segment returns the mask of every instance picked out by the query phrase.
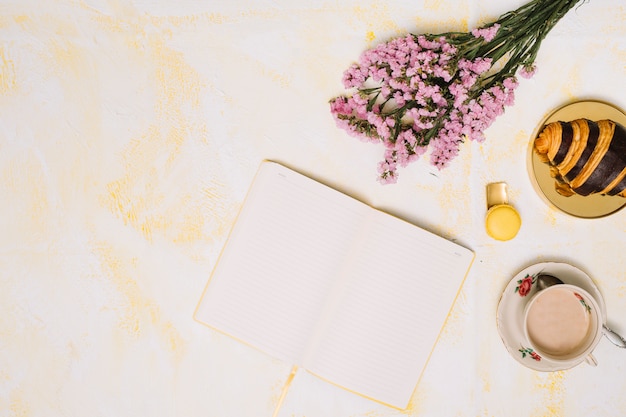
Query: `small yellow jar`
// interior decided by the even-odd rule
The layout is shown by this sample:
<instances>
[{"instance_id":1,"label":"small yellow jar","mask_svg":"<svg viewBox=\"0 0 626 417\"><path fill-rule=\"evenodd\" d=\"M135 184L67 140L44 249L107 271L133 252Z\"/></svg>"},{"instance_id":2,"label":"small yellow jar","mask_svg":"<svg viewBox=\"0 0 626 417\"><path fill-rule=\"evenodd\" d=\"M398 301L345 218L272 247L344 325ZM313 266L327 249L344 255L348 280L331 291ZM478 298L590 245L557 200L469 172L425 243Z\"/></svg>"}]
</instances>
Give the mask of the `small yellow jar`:
<instances>
[{"instance_id":1,"label":"small yellow jar","mask_svg":"<svg viewBox=\"0 0 626 417\"><path fill-rule=\"evenodd\" d=\"M500 204L491 207L487 212L486 219L486 229L488 234L494 239L504 241L514 238L517 234L521 226L521 218L516 209L507 204Z\"/></svg>"},{"instance_id":2,"label":"small yellow jar","mask_svg":"<svg viewBox=\"0 0 626 417\"><path fill-rule=\"evenodd\" d=\"M505 241L512 239L516 236L521 226L521 217L515 208L508 203L508 198L505 183L492 183L487 185L487 203L488 209L485 220L487 234L496 240Z\"/></svg>"}]
</instances>

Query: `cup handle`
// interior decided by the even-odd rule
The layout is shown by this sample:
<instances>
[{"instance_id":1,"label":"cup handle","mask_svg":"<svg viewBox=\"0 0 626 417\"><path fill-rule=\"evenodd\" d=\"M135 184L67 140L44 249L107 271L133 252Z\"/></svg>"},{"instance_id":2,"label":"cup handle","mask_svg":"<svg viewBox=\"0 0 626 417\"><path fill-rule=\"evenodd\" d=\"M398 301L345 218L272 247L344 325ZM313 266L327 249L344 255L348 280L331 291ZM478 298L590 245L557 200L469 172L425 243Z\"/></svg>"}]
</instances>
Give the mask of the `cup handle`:
<instances>
[{"instance_id":1,"label":"cup handle","mask_svg":"<svg viewBox=\"0 0 626 417\"><path fill-rule=\"evenodd\" d=\"M598 363L595 357L591 353L585 358L585 362L591 366L596 367Z\"/></svg>"}]
</instances>

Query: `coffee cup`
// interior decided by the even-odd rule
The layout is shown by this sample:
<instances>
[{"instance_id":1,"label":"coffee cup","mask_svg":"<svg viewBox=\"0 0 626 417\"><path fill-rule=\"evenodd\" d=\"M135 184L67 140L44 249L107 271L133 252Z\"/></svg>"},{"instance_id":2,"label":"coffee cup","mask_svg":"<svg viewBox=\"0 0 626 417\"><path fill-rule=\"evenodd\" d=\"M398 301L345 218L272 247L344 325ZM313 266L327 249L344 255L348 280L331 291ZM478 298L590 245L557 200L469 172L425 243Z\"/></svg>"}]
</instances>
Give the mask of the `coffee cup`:
<instances>
[{"instance_id":1,"label":"coffee cup","mask_svg":"<svg viewBox=\"0 0 626 417\"><path fill-rule=\"evenodd\" d=\"M592 352L602 337L603 316L597 302L588 292L578 286L567 284L559 284L547 288L536 293L527 303L524 311L523 326L525 336L534 351L540 356L568 367L572 367L584 361L593 366L598 364Z\"/></svg>"}]
</instances>

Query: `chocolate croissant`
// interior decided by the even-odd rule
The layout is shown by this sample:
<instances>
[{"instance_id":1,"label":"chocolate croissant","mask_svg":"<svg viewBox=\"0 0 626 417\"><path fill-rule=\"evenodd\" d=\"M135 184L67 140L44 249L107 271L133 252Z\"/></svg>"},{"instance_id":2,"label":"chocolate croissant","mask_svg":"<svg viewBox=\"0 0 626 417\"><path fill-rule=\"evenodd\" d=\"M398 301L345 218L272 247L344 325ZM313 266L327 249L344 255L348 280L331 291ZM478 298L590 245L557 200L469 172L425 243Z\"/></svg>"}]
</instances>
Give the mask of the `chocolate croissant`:
<instances>
[{"instance_id":1,"label":"chocolate croissant","mask_svg":"<svg viewBox=\"0 0 626 417\"><path fill-rule=\"evenodd\" d=\"M565 196L576 194L584 196L594 194L626 196L626 129L616 122L609 120L601 120L596 122L585 119L580 119L569 122L556 121L545 126L534 142L534 148L540 160L549 164L551 176L556 179L555 188L558 193Z\"/></svg>"}]
</instances>

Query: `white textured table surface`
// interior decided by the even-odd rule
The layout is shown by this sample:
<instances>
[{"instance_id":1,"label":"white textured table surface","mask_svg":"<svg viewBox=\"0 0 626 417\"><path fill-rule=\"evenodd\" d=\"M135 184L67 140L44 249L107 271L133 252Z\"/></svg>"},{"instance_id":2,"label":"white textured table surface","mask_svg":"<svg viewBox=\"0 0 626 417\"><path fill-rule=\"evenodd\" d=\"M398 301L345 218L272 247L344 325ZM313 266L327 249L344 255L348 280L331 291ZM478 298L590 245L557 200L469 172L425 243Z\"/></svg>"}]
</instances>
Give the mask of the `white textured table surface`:
<instances>
[{"instance_id":1,"label":"white textured table surface","mask_svg":"<svg viewBox=\"0 0 626 417\"><path fill-rule=\"evenodd\" d=\"M407 411L394 410L345 391L303 372L297 373L278 415L321 417L462 416L614 416L626 414L625 352L602 340L596 351L598 368L583 365L568 371L541 373L523 367L509 356L498 334L494 314L503 289L514 274L529 264L550 260L569 262L591 274L605 298L610 325L626 334L625 211L597 220L577 220L548 207L535 193L525 169L529 138L539 121L554 108L578 99L599 99L626 109L626 7L621 0L590 0L569 13L545 40L537 60L539 70L533 79L520 81L515 104L486 131L485 143L467 143L450 167L440 172L423 160L402 171L397 185L380 186L376 181L376 167L383 149L353 139L334 126L327 100L343 92L341 74L363 51L377 43L402 34L471 29L525 3L521 0L287 1L106 0L62 1L0 1L0 416L272 416L290 367L193 321L193 312L261 159L275 159L363 200L473 249L478 256ZM510 242L495 242L484 232L485 184L495 181L508 182L512 201L524 219L519 235Z\"/></svg>"}]
</instances>

